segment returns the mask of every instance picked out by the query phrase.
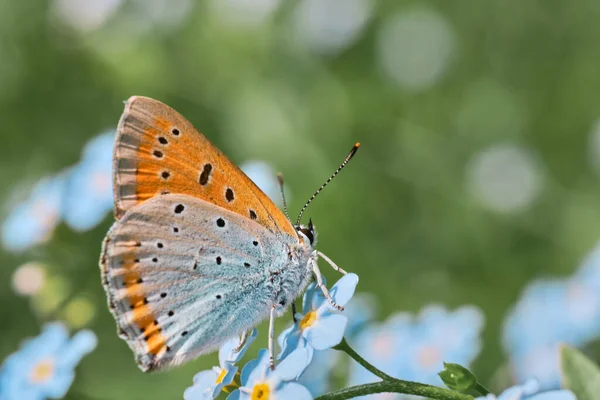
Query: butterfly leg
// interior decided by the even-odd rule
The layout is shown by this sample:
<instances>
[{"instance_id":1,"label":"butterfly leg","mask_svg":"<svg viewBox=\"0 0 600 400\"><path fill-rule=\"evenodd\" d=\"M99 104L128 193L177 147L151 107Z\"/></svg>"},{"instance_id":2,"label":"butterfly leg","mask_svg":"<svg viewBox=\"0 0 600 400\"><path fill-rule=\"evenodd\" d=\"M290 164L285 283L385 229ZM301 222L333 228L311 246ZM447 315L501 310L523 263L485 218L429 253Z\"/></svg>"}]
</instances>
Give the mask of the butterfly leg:
<instances>
[{"instance_id":1,"label":"butterfly leg","mask_svg":"<svg viewBox=\"0 0 600 400\"><path fill-rule=\"evenodd\" d=\"M347 272L335 264L331 259L321 252L317 250L317 254L321 257L335 270L345 275L347 274Z\"/></svg>"},{"instance_id":2,"label":"butterfly leg","mask_svg":"<svg viewBox=\"0 0 600 400\"><path fill-rule=\"evenodd\" d=\"M330 305L340 311L344 311L344 308L335 303L330 294L327 288L323 283L321 274L318 266L316 260L311 260L313 273L315 276L317 281L317 285L321 290L326 299L329 301Z\"/></svg>"},{"instance_id":3,"label":"butterfly leg","mask_svg":"<svg viewBox=\"0 0 600 400\"><path fill-rule=\"evenodd\" d=\"M268 349L270 357L270 366L271 370L275 370L274 355L274 327L275 313L276 307L274 304L271 308L269 325L268 342Z\"/></svg>"}]
</instances>

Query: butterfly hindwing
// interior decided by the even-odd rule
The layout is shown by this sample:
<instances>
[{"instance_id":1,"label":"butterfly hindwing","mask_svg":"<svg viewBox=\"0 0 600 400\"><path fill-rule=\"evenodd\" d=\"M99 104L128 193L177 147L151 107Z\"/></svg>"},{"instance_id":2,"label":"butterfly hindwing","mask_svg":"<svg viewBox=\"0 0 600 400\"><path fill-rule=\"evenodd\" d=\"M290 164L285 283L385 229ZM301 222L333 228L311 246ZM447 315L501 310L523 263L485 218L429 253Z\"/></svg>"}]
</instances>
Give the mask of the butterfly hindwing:
<instances>
[{"instance_id":1,"label":"butterfly hindwing","mask_svg":"<svg viewBox=\"0 0 600 400\"><path fill-rule=\"evenodd\" d=\"M101 261L104 285L109 297L109 305L117 321L121 336L125 338L135 353L138 363L143 370L159 369L167 365L175 365L213 350L227 339L253 326L266 317L273 302L273 294L265 289L269 266L283 266L287 260L286 244L264 227L251 220L192 196L169 194L156 197L130 209L115 224L106 238Z\"/></svg>"},{"instance_id":2,"label":"butterfly hindwing","mask_svg":"<svg viewBox=\"0 0 600 400\"><path fill-rule=\"evenodd\" d=\"M281 232L292 238L298 238L294 228L273 202L235 165L203 135L194 128L190 122L173 109L159 101L144 97L135 96L130 98L127 102L118 127L113 166L114 174L115 214L118 220L131 208L155 196L167 193L185 194L196 197L234 212L246 218L254 220L273 232Z\"/></svg>"}]
</instances>

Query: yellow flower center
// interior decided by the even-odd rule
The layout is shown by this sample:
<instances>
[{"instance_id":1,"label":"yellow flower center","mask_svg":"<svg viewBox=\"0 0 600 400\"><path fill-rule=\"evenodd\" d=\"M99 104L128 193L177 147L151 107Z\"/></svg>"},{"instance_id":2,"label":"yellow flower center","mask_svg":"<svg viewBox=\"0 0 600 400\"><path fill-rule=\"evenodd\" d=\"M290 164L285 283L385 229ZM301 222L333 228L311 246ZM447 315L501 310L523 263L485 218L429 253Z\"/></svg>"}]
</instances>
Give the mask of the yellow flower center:
<instances>
[{"instance_id":1,"label":"yellow flower center","mask_svg":"<svg viewBox=\"0 0 600 400\"><path fill-rule=\"evenodd\" d=\"M31 372L30 377L31 382L35 384L41 384L46 382L50 380L53 375L54 369L54 362L50 359L44 359L34 366Z\"/></svg>"},{"instance_id":2,"label":"yellow flower center","mask_svg":"<svg viewBox=\"0 0 600 400\"><path fill-rule=\"evenodd\" d=\"M218 384L222 383L222 382L226 375L227 371L226 369L222 369L220 373L216 379L216 383Z\"/></svg>"},{"instance_id":3,"label":"yellow flower center","mask_svg":"<svg viewBox=\"0 0 600 400\"><path fill-rule=\"evenodd\" d=\"M260 383L262 384L255 385L251 396L251 400L268 400L270 396L270 390L269 386L265 383Z\"/></svg>"},{"instance_id":4,"label":"yellow flower center","mask_svg":"<svg viewBox=\"0 0 600 400\"><path fill-rule=\"evenodd\" d=\"M317 312L311 311L304 316L300 323L300 328L303 330L313 325L317 318L316 313Z\"/></svg>"}]
</instances>

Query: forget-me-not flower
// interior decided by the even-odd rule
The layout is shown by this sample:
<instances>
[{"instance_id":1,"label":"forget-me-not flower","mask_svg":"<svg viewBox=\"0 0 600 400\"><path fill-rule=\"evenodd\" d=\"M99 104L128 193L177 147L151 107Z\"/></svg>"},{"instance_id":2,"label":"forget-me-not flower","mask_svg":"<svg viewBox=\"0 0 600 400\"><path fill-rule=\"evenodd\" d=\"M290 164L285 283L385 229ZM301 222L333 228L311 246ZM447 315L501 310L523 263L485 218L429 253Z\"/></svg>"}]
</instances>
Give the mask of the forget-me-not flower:
<instances>
[{"instance_id":1,"label":"forget-me-not flower","mask_svg":"<svg viewBox=\"0 0 600 400\"><path fill-rule=\"evenodd\" d=\"M339 352L332 349L326 349L324 350L315 350L313 354L312 360L306 369L298 379L298 382L306 386L314 397L325 394L330 389L330 375L334 368L339 365L339 361L342 356ZM344 336L350 340L364 328L367 327L369 322L373 319L377 306L374 296L367 293L358 293L353 296L351 301L347 303L342 314L348 318L348 322L345 331Z\"/></svg>"},{"instance_id":2,"label":"forget-me-not flower","mask_svg":"<svg viewBox=\"0 0 600 400\"><path fill-rule=\"evenodd\" d=\"M508 389L498 396L491 394L483 397L479 397L475 400L576 400L575 394L568 390L559 390L540 393L540 386L538 382L534 380L529 380L523 385L515 386Z\"/></svg>"},{"instance_id":3,"label":"forget-me-not flower","mask_svg":"<svg viewBox=\"0 0 600 400\"><path fill-rule=\"evenodd\" d=\"M559 347L562 342L577 347L582 347L600 335L600 295L590 282L583 281L577 275L573 279L538 279L529 284L514 307L508 314L505 320L503 330L503 345L510 357L513 374L520 383L532 378L536 378L544 389L559 388L561 380L559 357Z\"/></svg>"},{"instance_id":4,"label":"forget-me-not flower","mask_svg":"<svg viewBox=\"0 0 600 400\"><path fill-rule=\"evenodd\" d=\"M97 346L97 338L93 332L86 330L78 332L70 340L66 327L58 322L47 325L38 337L26 341L21 349L11 355L5 360L0 369L0 399L5 400L20 400L25 399L32 400L57 399L65 396L75 377L74 369L84 355L92 351Z\"/></svg>"},{"instance_id":5,"label":"forget-me-not flower","mask_svg":"<svg viewBox=\"0 0 600 400\"><path fill-rule=\"evenodd\" d=\"M11 251L19 252L46 241L50 238L51 234L60 221L68 171L55 176L41 179L34 187L27 199L15 205L2 224L0 237L3 247Z\"/></svg>"},{"instance_id":6,"label":"forget-me-not flower","mask_svg":"<svg viewBox=\"0 0 600 400\"><path fill-rule=\"evenodd\" d=\"M241 375L241 387L230 394L226 400L286 400L290 399L299 400L312 400L313 398L308 389L298 383L293 381L305 368L310 361L307 349L300 348L295 350L279 363L274 370L270 369L270 359L268 350L264 349L260 350L258 359L250 361L244 368Z\"/></svg>"},{"instance_id":7,"label":"forget-me-not flower","mask_svg":"<svg viewBox=\"0 0 600 400\"><path fill-rule=\"evenodd\" d=\"M407 313L399 313L392 316L383 324L367 327L353 342L358 353L375 366L390 375L402 379L437 385L443 385L437 373L444 369L443 362L450 362L466 365L470 364L479 352L481 347L480 333L483 327L484 318L480 310L471 306L463 306L454 311L449 311L440 306L428 306L415 318ZM352 363L351 368L350 381L351 385L373 382L380 380L358 364Z\"/></svg>"},{"instance_id":8,"label":"forget-me-not flower","mask_svg":"<svg viewBox=\"0 0 600 400\"><path fill-rule=\"evenodd\" d=\"M226 387L232 383L237 372L238 368L235 364L242 358L247 349L257 336L257 330L253 329L241 348L237 349L241 341L237 338L233 338L225 342L221 347L219 351L219 366L215 367L211 370L202 371L195 375L193 379L193 385L185 390L184 395L184 400L211 400L217 397Z\"/></svg>"},{"instance_id":9,"label":"forget-me-not flower","mask_svg":"<svg viewBox=\"0 0 600 400\"><path fill-rule=\"evenodd\" d=\"M74 168L67 182L63 207L63 218L70 227L78 231L84 231L92 228L101 222L109 211L113 208L112 177L112 159L115 133L111 131L99 135L93 138L85 145L81 160Z\"/></svg>"},{"instance_id":10,"label":"forget-me-not flower","mask_svg":"<svg viewBox=\"0 0 600 400\"><path fill-rule=\"evenodd\" d=\"M309 353L309 360L312 359L312 350L325 350L338 344L342 340L348 319L343 313L333 308L314 281L306 291L303 300L303 313L296 313L297 322L289 328L282 332L278 339L282 351L278 358L286 358L294 349L306 347ZM350 273L341 278L330 290L331 297L339 306L345 306L353 296L358 280L358 275Z\"/></svg>"}]
</instances>

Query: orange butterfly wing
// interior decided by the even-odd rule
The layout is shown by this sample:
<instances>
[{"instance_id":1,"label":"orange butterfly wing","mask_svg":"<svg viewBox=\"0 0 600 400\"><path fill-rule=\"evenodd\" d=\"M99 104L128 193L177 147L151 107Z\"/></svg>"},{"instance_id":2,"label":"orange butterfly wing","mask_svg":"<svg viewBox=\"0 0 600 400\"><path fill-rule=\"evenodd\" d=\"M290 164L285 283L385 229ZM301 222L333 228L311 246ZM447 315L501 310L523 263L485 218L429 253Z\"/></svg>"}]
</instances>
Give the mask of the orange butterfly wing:
<instances>
[{"instance_id":1,"label":"orange butterfly wing","mask_svg":"<svg viewBox=\"0 0 600 400\"><path fill-rule=\"evenodd\" d=\"M119 220L127 210L155 196L168 193L184 194L191 195L256 221L271 231L284 233L293 237L298 237L292 224L272 201L235 165L185 118L173 109L161 102L147 97L133 96L127 102L118 127L113 159L115 215Z\"/></svg>"}]
</instances>

